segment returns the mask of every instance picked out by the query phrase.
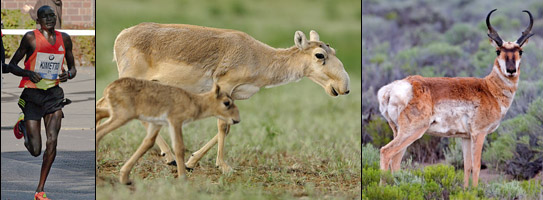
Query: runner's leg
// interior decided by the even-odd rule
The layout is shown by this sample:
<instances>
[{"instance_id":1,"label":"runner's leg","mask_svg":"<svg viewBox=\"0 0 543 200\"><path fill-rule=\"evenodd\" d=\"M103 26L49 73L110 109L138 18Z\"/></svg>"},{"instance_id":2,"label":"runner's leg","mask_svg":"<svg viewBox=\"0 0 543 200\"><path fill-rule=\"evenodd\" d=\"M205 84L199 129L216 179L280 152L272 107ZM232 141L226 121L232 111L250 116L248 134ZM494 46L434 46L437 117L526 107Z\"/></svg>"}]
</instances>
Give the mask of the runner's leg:
<instances>
[{"instance_id":1,"label":"runner's leg","mask_svg":"<svg viewBox=\"0 0 543 200\"><path fill-rule=\"evenodd\" d=\"M56 152L57 140L61 125L62 116L63 116L62 110L58 110L53 113L47 114L44 117L46 132L47 140L46 145L46 149L44 153L42 166L41 170L40 179L36 192L40 192L43 191L44 185L50 170L53 162L56 156Z\"/></svg>"},{"instance_id":2,"label":"runner's leg","mask_svg":"<svg viewBox=\"0 0 543 200\"><path fill-rule=\"evenodd\" d=\"M26 128L26 136L24 144L25 146L32 156L36 157L40 155L42 146L40 128L41 130L41 122L38 120L26 120L24 121Z\"/></svg>"}]
</instances>

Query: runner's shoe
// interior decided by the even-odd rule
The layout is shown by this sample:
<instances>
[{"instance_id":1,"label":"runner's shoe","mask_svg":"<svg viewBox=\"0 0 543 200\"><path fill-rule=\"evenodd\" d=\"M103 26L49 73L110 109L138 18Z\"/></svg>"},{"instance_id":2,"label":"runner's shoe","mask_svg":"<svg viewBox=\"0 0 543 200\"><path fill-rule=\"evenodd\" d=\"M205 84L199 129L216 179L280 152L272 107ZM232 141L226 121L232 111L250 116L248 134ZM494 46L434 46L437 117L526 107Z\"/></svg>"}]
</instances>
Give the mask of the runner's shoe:
<instances>
[{"instance_id":1,"label":"runner's shoe","mask_svg":"<svg viewBox=\"0 0 543 200\"><path fill-rule=\"evenodd\" d=\"M63 106L65 106L72 103L72 101L70 99L66 98L65 99L64 98L62 102Z\"/></svg>"},{"instance_id":2,"label":"runner's shoe","mask_svg":"<svg viewBox=\"0 0 543 200\"><path fill-rule=\"evenodd\" d=\"M26 135L26 129L24 121L24 115L22 112L19 116L19 117L16 124L13 129L15 137L18 139L20 139Z\"/></svg>"},{"instance_id":3,"label":"runner's shoe","mask_svg":"<svg viewBox=\"0 0 543 200\"><path fill-rule=\"evenodd\" d=\"M36 192L34 198L34 200L52 200L48 198L47 199L45 192Z\"/></svg>"}]
</instances>

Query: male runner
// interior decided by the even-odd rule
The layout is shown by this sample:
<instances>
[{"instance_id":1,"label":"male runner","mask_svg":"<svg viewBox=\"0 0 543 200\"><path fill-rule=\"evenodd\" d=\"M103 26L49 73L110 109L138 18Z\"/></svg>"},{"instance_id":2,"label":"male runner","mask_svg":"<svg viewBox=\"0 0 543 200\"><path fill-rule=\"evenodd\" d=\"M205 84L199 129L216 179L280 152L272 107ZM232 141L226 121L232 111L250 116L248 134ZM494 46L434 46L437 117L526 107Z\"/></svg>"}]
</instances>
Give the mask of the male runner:
<instances>
[{"instance_id":1,"label":"male runner","mask_svg":"<svg viewBox=\"0 0 543 200\"><path fill-rule=\"evenodd\" d=\"M40 81L35 83L27 77L23 77L20 83L19 87L24 89L19 100L19 106L22 110L24 114L24 121L18 123L19 129L23 134L25 138L25 146L31 154L36 157L40 155L41 151L41 146L40 121L43 116L46 132L46 147L43 158L39 183L37 187L34 199L39 200L48 199L45 194L44 189L44 185L56 155L57 138L61 127L61 121L63 117L62 109L65 103L63 102L64 96L63 90L58 86L59 82L64 82L75 77L76 71L72 49L72 42L70 36L65 33L55 31L56 20L56 16L52 8L48 6L43 6L38 9L37 13L38 17L37 22L42 28L26 33L22 39L19 47L13 56L9 64L17 64L22 58L26 56L24 64L26 70L37 72L41 77ZM64 57L69 71L64 71L63 67Z\"/></svg>"}]
</instances>

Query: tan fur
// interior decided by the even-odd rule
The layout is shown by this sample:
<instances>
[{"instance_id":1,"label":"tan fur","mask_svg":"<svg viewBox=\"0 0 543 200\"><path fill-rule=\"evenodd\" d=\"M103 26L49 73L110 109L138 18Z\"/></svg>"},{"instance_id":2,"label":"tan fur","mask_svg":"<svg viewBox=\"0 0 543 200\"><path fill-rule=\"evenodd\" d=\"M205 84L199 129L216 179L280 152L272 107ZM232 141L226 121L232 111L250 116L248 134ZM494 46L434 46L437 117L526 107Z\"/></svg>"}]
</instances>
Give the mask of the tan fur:
<instances>
[{"instance_id":1,"label":"tan fur","mask_svg":"<svg viewBox=\"0 0 543 200\"><path fill-rule=\"evenodd\" d=\"M240 31L179 24L167 24L143 23L123 30L117 37L114 47L114 54L120 77L131 77L149 80L156 80L162 83L179 87L194 93L200 93L210 89L214 81L226 91L235 99L247 99L264 87L271 87L299 80L303 77L307 77L322 86L329 95L335 96L349 93L349 77L340 61L335 54L335 50L319 40L319 36L316 31L311 31L309 42L300 30L295 33L295 45L289 48L281 49L271 47ZM217 164L224 173L232 170L222 159L223 146L224 138L228 132L229 126L219 121L218 125L219 129L218 134L202 148L195 153L187 163L188 167L194 167L201 157L219 141L219 153L217 157ZM172 158L169 148L160 135L157 142L169 162ZM325 58L321 59L316 58L316 54L323 54Z\"/></svg>"},{"instance_id":2,"label":"tan fur","mask_svg":"<svg viewBox=\"0 0 543 200\"><path fill-rule=\"evenodd\" d=\"M215 85L212 91L201 94L192 94L182 89L153 82L131 78L121 78L108 85L105 90L102 102L108 105L107 107L100 107L96 109L96 122L108 116L110 117L107 121L97 126L96 145L97 149L100 141L105 135L128 122L134 119L139 119L150 123L147 130L147 135L138 149L130 159L121 169L120 182L125 184L129 182L128 177L133 166L137 161L154 143L159 130L162 125L168 125L169 127L176 158L179 161L177 165L179 178L185 176L184 153L184 147L182 137L182 125L189 122L212 116L215 116L229 124L239 123L240 119L239 112L228 93L220 91L220 87Z\"/></svg>"},{"instance_id":3,"label":"tan fur","mask_svg":"<svg viewBox=\"0 0 543 200\"><path fill-rule=\"evenodd\" d=\"M470 174L473 174L473 185L477 186L480 169L482 149L486 135L494 131L498 128L500 121L505 115L511 104L517 87L520 70L519 63L515 73L507 73L505 64L499 64L507 57L513 61L520 63L520 54L521 48L517 43L507 42L497 49L503 51L495 60L493 69L489 75L484 78L474 78L470 77L462 78L447 78L443 77L435 78L430 78L418 76L410 76L402 80L394 82L381 88L378 92L381 113L386 118L394 133L394 139L381 149L380 169L396 171L400 168L401 159L407 147L426 133L444 137L461 137L463 150L465 175L464 180L464 187L468 187Z\"/></svg>"}]
</instances>

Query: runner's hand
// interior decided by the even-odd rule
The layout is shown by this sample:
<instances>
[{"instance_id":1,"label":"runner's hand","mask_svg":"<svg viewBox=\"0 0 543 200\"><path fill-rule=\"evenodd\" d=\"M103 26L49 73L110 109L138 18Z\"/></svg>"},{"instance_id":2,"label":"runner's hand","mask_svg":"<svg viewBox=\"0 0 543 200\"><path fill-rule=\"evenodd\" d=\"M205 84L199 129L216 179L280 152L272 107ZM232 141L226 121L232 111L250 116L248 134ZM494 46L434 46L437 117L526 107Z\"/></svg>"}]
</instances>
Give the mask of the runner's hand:
<instances>
[{"instance_id":1,"label":"runner's hand","mask_svg":"<svg viewBox=\"0 0 543 200\"><path fill-rule=\"evenodd\" d=\"M73 79L75 77L76 73L76 72L75 68L73 68L69 70L64 72L61 74L60 74L59 78L61 82L65 82L69 79Z\"/></svg>"},{"instance_id":2,"label":"runner's hand","mask_svg":"<svg viewBox=\"0 0 543 200\"><path fill-rule=\"evenodd\" d=\"M39 82L42 79L40 75L37 73L33 71L27 70L25 70L25 76L29 77L32 82L35 83Z\"/></svg>"}]
</instances>

